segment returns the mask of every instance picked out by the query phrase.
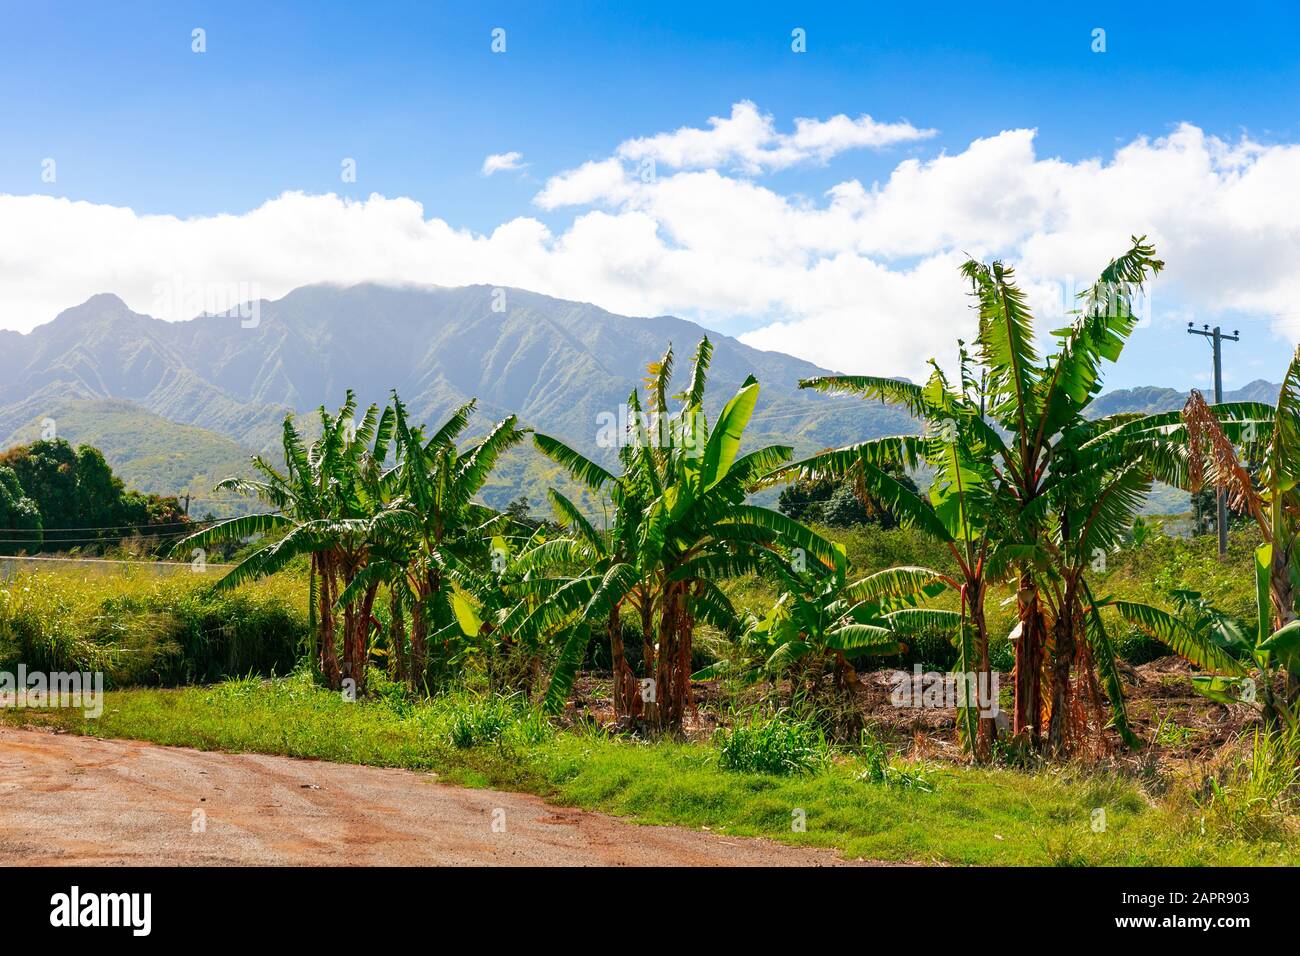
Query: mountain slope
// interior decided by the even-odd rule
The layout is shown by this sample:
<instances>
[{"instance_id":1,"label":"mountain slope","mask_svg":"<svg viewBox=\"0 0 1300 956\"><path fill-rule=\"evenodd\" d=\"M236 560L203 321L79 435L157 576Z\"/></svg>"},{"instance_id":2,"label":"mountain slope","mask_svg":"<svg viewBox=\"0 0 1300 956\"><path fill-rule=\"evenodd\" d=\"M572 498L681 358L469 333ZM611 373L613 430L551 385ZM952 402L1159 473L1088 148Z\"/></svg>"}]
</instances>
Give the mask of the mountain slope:
<instances>
[{"instance_id":1,"label":"mountain slope","mask_svg":"<svg viewBox=\"0 0 1300 956\"><path fill-rule=\"evenodd\" d=\"M229 494L213 494L213 484L228 475L251 476L248 450L230 439L202 427L174 423L152 413L132 402L115 399L67 399L49 404L40 418L10 434L0 448L33 441L42 436L46 419L54 424L57 435L75 445L88 444L100 449L109 465L128 487L155 494L193 497L191 513L199 516L209 511L221 516L232 512Z\"/></svg>"},{"instance_id":2,"label":"mountain slope","mask_svg":"<svg viewBox=\"0 0 1300 956\"><path fill-rule=\"evenodd\" d=\"M473 396L479 402L471 431L481 433L506 414L517 414L522 423L565 439L595 458L611 461L616 450L597 443L603 415L617 418L631 388L672 343L676 353L679 385L684 382L695 346L707 330L674 317L628 318L593 307L514 289L405 287L364 284L345 288L325 284L300 288L279 300L258 302L258 322L250 328L236 314L169 323L132 312L114 295L98 295L26 335L8 335L0 359L0 436L55 414L68 401L127 400L172 423L201 427L254 450L275 449L284 412L307 413L322 404L334 409L351 386L362 404L385 401L395 387L416 419L436 424ZM786 355L753 349L730 337L707 332L715 344L707 409L712 416L750 373L762 382L762 397L749 434L750 444L784 442L802 453L863 438L917 430L908 414L896 407L798 390L797 381L827 371ZM504 463L505 475L516 476L537 506L551 470L521 449ZM488 497L498 504L513 496L506 486L494 487Z\"/></svg>"}]
</instances>

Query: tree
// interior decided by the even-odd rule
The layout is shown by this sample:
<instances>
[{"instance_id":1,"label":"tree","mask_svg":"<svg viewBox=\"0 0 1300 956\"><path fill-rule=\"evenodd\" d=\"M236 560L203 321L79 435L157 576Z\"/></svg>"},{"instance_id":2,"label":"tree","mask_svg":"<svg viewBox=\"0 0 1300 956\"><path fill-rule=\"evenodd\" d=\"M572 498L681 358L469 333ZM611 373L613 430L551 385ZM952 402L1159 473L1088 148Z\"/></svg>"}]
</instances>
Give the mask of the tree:
<instances>
[{"instance_id":1,"label":"tree","mask_svg":"<svg viewBox=\"0 0 1300 956\"><path fill-rule=\"evenodd\" d=\"M502 453L523 439L526 432L518 428L513 415L497 423L482 441L459 451L455 442L468 426L475 402L465 403L430 437L409 421L407 410L394 391L392 405L397 462L392 471L393 500L374 564L365 579L375 582L387 581L410 616L408 647L404 628L398 632L394 651L410 659L406 669L414 683L428 685L431 664L438 671L449 665L450 642L459 629L453 599L455 573L503 568L508 557L493 544L493 537L512 522L511 518L472 500L483 488ZM437 660L429 661L430 635L442 642Z\"/></svg>"},{"instance_id":2,"label":"tree","mask_svg":"<svg viewBox=\"0 0 1300 956\"><path fill-rule=\"evenodd\" d=\"M115 476L100 451L90 446L73 447L63 439L38 441L9 449L0 458L0 467L8 467L40 513L44 532L35 549L49 551L71 548L92 548L131 537L134 532L142 535L183 533L189 520L174 498L163 498L125 489L122 480Z\"/></svg>"},{"instance_id":3,"label":"tree","mask_svg":"<svg viewBox=\"0 0 1300 956\"><path fill-rule=\"evenodd\" d=\"M1010 543L1019 553L1014 732L1026 734L1036 746L1046 726L1051 748L1060 754L1066 746L1072 668L1083 668L1091 680L1093 663L1113 670L1113 651L1104 640L1104 629L1084 626L1090 618L1083 559L1090 548L1105 548L1133 510L1134 488L1158 473L1169 478L1174 462L1159 433L1136 430L1124 441L1111 433L1128 419L1087 422L1086 410L1101 388L1102 361L1116 361L1138 321L1132 302L1144 282L1164 267L1144 239L1134 238L1130 250L1108 264L1095 284L1080 295L1080 305L1070 326L1055 333L1059 342L1055 353L1040 359L1035 341L1032 316L1008 266L969 261L962 267L977 301L979 314L978 356L983 369L987 415L1008 437L997 467L999 504L1013 533ZM1087 505L1071 483L1085 479L1089 495L1104 494L1098 510L1086 516L1075 505ZM1123 733L1122 696L1117 683L1108 682L1114 718Z\"/></svg>"},{"instance_id":4,"label":"tree","mask_svg":"<svg viewBox=\"0 0 1300 956\"><path fill-rule=\"evenodd\" d=\"M254 536L272 538L215 583L217 588L232 588L244 582L279 572L297 557L306 556L310 563L309 603L317 665L329 687L340 690L347 680L358 695L366 689L367 642L378 581L366 580L354 587L368 563L371 545L390 518L377 495L393 426L389 410L381 420L376 406L370 406L360 426L355 425L356 400L350 389L336 417L320 407L321 437L306 447L289 416L282 427L283 470L255 455L251 461L261 479L227 478L216 487L258 496L275 511L229 519L181 540L174 550L184 553ZM342 662L338 661L337 612L342 613Z\"/></svg>"},{"instance_id":5,"label":"tree","mask_svg":"<svg viewBox=\"0 0 1300 956\"><path fill-rule=\"evenodd\" d=\"M822 523L832 527L845 527L873 523L885 528L897 527L898 522L896 517L851 479L826 478L798 479L782 488L778 497L778 509L791 518L807 523ZM885 462L884 470L911 491L916 492L916 485L901 466L894 462Z\"/></svg>"},{"instance_id":6,"label":"tree","mask_svg":"<svg viewBox=\"0 0 1300 956\"><path fill-rule=\"evenodd\" d=\"M779 512L744 503L748 492L757 479L790 457L791 449L775 445L739 456L743 435L758 398L759 384L750 376L709 427L702 408L712 345L706 337L697 348L690 380L675 411L670 409L668 392L673 370L673 350L648 368L648 406L644 415L637 390L628 399L632 430L620 451L621 474L616 476L553 437L535 435L536 447L594 492L608 494L616 510L614 526L619 541L603 574L588 573L557 591L536 613L542 620L561 619L580 607L582 626L573 627L552 680L567 680L586 651L586 625L610 626L615 609L631 603L639 614L647 674L655 682L644 709L651 725L661 732L680 733L686 708L691 705L690 680L693 639L697 622L704 621L729 631L738 627L737 613L716 582L723 577L760 570L759 552L770 551L835 567L847 563L842 550ZM616 660L616 674L627 663Z\"/></svg>"},{"instance_id":7,"label":"tree","mask_svg":"<svg viewBox=\"0 0 1300 956\"><path fill-rule=\"evenodd\" d=\"M5 466L0 466L0 553L15 554L40 550L42 541L42 518L36 503L26 495L14 470Z\"/></svg>"}]
</instances>

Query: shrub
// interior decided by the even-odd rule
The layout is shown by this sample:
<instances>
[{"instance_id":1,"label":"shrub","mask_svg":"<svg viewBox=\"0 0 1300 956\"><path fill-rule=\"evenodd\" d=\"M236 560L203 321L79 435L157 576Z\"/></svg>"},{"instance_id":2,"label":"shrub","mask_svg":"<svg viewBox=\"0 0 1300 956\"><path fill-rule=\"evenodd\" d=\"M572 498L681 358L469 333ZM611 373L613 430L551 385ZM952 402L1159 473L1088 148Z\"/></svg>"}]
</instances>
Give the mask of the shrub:
<instances>
[{"instance_id":1,"label":"shrub","mask_svg":"<svg viewBox=\"0 0 1300 956\"><path fill-rule=\"evenodd\" d=\"M445 722L447 735L454 747L465 749L488 744L536 746L551 738L555 731L548 717L539 709L531 705L520 695L471 696L463 694L450 694L435 704L449 714Z\"/></svg>"},{"instance_id":2,"label":"shrub","mask_svg":"<svg viewBox=\"0 0 1300 956\"><path fill-rule=\"evenodd\" d=\"M928 792L933 790L928 774L924 767L899 763L890 753L885 744L864 730L861 737L860 757L863 767L857 779L874 784Z\"/></svg>"}]
</instances>

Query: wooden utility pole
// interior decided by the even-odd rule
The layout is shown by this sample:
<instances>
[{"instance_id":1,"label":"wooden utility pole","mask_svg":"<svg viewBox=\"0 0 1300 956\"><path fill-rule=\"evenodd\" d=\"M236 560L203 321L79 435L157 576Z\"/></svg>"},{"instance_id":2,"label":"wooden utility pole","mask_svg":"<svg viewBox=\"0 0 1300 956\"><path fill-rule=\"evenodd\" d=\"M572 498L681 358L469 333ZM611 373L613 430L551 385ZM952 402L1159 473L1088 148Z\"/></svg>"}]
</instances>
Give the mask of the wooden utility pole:
<instances>
[{"instance_id":1,"label":"wooden utility pole","mask_svg":"<svg viewBox=\"0 0 1300 956\"><path fill-rule=\"evenodd\" d=\"M1222 341L1240 342L1240 331L1235 329L1232 335L1225 334L1218 325L1212 329L1206 324L1200 329L1195 329L1190 321L1187 330L1189 334L1205 337L1211 341L1213 350L1214 376L1214 399L1216 405L1223 403L1222 372ZM1225 556L1227 551L1227 518L1225 492L1221 486L1217 491L1217 511L1218 553L1221 558Z\"/></svg>"}]
</instances>

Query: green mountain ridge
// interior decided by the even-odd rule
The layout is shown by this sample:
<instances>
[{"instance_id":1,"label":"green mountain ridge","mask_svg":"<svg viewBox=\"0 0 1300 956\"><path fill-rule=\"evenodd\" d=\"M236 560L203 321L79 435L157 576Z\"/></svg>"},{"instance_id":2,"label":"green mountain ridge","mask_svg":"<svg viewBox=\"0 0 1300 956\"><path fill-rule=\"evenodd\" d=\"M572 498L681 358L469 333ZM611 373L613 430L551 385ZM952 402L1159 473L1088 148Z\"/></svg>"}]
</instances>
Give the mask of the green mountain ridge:
<instances>
[{"instance_id":1,"label":"green mountain ridge","mask_svg":"<svg viewBox=\"0 0 1300 956\"><path fill-rule=\"evenodd\" d=\"M829 372L786 354L762 351L672 315L634 319L595 307L512 288L363 285L313 285L224 314L171 323L133 312L115 295L99 294L26 334L0 332L0 432L8 445L38 436L43 419L54 419L61 437L99 446L114 469L140 490L211 497L211 482L228 474L246 474L250 451L277 453L282 419L293 411L310 431L310 412L320 405L336 409L350 386L363 407L398 391L414 419L437 424L471 396L479 399L472 430L480 434L512 412L527 426L560 437L594 458L610 464L617 451L598 442L602 420L619 416L632 384L673 344L679 383L684 382L695 345L707 333L714 345L707 413L712 416L750 373L763 387L746 443L791 445L797 455L874 437L918 431L916 422L899 406L799 390L798 379ZM496 507L523 493L542 511L548 485L572 489L557 468L528 446L511 451L484 497ZM1098 412L1153 411L1179 407L1184 396L1172 389L1127 389L1101 397ZM1261 381L1246 388L1253 399L1277 388Z\"/></svg>"}]
</instances>

